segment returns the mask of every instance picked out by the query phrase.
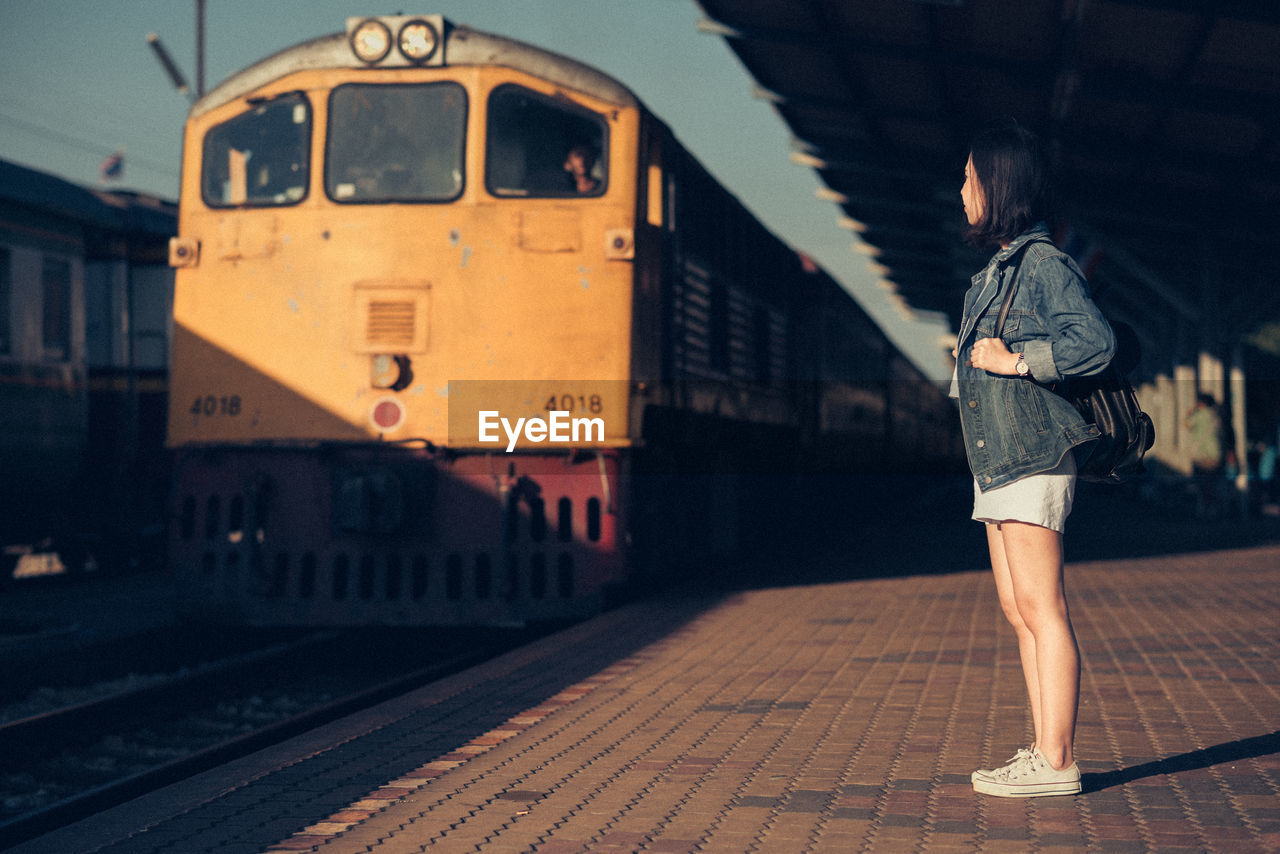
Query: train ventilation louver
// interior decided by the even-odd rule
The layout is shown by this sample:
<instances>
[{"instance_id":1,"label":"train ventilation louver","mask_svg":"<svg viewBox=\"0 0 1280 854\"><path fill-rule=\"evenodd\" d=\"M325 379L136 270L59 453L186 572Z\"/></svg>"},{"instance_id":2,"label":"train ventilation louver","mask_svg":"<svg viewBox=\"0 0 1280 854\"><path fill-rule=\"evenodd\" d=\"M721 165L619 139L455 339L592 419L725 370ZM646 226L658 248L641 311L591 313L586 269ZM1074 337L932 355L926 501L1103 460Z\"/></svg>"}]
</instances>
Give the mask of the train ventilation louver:
<instances>
[{"instance_id":1,"label":"train ventilation louver","mask_svg":"<svg viewBox=\"0 0 1280 854\"><path fill-rule=\"evenodd\" d=\"M430 284L424 281L405 281L389 282L377 280L368 280L356 284L354 291L355 302L350 331L351 346L357 352L376 354L404 354L426 352L427 343Z\"/></svg>"},{"instance_id":2,"label":"train ventilation louver","mask_svg":"<svg viewBox=\"0 0 1280 854\"><path fill-rule=\"evenodd\" d=\"M411 348L415 341L417 324L416 319L417 312L415 302L411 300L370 300L366 319L365 336L366 344L371 347L385 349L389 351Z\"/></svg>"}]
</instances>

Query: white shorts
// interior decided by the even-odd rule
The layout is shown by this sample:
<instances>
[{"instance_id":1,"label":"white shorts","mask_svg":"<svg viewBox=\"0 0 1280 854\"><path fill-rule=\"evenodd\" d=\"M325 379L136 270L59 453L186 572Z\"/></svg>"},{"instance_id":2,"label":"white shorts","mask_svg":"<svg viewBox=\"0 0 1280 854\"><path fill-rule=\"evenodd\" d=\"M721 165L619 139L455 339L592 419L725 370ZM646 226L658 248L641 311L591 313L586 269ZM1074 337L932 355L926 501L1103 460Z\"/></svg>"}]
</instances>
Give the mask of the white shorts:
<instances>
[{"instance_id":1,"label":"white shorts","mask_svg":"<svg viewBox=\"0 0 1280 854\"><path fill-rule=\"evenodd\" d=\"M1073 452L1068 452L1058 466L1053 469L1024 477L1003 486L983 492L978 487L976 478L974 484L975 501L972 519L986 523L1017 521L1038 525L1062 533L1072 507L1076 482L1076 465Z\"/></svg>"}]
</instances>

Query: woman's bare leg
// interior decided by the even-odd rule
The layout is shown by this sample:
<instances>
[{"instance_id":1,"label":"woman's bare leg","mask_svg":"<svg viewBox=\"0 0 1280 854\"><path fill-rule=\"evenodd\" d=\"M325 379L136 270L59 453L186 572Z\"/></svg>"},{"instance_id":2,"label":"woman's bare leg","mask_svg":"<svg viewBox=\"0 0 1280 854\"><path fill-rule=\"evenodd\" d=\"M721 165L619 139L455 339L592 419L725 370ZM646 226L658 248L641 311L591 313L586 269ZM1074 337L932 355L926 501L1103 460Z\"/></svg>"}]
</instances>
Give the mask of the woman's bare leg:
<instances>
[{"instance_id":1,"label":"woman's bare leg","mask_svg":"<svg viewBox=\"0 0 1280 854\"><path fill-rule=\"evenodd\" d=\"M1080 665L1077 643L1070 623L1063 579L1062 534L1030 523L1007 521L998 525L1004 560L1008 570L1015 610L1032 638L1031 643L1034 678L1027 674L1028 687L1035 683L1038 699L1032 694L1033 718L1036 722L1037 750L1055 768L1064 768L1074 761L1073 744L1078 708ZM1023 665L1026 674L1028 659L1024 654ZM1001 592L1002 605L1006 596ZM1020 651L1024 648L1020 637Z\"/></svg>"},{"instance_id":2,"label":"woman's bare leg","mask_svg":"<svg viewBox=\"0 0 1280 854\"><path fill-rule=\"evenodd\" d=\"M1032 748L1039 744L1041 729L1041 709L1035 637L1022 619L1016 603L1013 582L1006 556L1002 532L998 523L986 523L986 528L989 550L995 583L1002 610L1015 632L1032 716L1035 741Z\"/></svg>"}]
</instances>

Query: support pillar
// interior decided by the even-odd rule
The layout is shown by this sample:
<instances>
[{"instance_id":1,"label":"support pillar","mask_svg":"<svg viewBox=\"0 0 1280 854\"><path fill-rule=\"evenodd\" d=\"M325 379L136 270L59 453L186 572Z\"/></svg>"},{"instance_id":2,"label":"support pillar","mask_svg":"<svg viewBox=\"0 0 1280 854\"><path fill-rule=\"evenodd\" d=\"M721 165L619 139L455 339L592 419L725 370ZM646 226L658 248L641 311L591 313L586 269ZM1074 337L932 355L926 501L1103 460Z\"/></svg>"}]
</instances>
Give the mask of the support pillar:
<instances>
[{"instance_id":1,"label":"support pillar","mask_svg":"<svg viewBox=\"0 0 1280 854\"><path fill-rule=\"evenodd\" d=\"M1175 444L1171 458L1178 470L1184 474L1191 474L1190 447L1190 437L1186 421L1187 416L1194 406L1197 392L1195 369L1191 365L1177 364L1174 368L1174 380L1173 384L1176 420Z\"/></svg>"},{"instance_id":2,"label":"support pillar","mask_svg":"<svg viewBox=\"0 0 1280 854\"><path fill-rule=\"evenodd\" d=\"M1224 366L1221 359L1206 348L1199 351L1197 370L1197 390L1202 393L1206 393L1213 397L1215 403L1221 406L1225 400Z\"/></svg>"},{"instance_id":3,"label":"support pillar","mask_svg":"<svg viewBox=\"0 0 1280 854\"><path fill-rule=\"evenodd\" d=\"M1248 492L1248 451L1246 387L1243 352L1243 345L1238 343L1233 347L1229 378L1231 406L1231 419L1233 428L1233 443L1238 463L1238 473L1234 483L1242 517L1246 517L1249 511Z\"/></svg>"}]
</instances>

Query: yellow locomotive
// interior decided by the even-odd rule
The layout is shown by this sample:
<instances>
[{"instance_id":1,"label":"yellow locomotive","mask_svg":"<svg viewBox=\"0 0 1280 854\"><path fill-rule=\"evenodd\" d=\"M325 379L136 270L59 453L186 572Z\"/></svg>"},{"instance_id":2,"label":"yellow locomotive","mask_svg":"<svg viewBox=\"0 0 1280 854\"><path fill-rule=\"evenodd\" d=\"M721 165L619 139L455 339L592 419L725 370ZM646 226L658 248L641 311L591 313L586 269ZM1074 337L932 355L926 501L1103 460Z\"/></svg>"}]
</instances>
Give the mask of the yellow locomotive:
<instances>
[{"instance_id":1,"label":"yellow locomotive","mask_svg":"<svg viewBox=\"0 0 1280 854\"><path fill-rule=\"evenodd\" d=\"M751 486L814 468L813 451L857 466L952 452L950 417L936 388L889 379L906 364L839 286L771 235L680 146L671 132L616 80L573 60L431 15L351 19L345 31L282 51L229 78L193 106L186 126L179 231L169 250L176 277L168 443L177 450L172 559L189 602L252 623L499 623L583 616L693 543L728 549L753 529Z\"/></svg>"}]
</instances>

